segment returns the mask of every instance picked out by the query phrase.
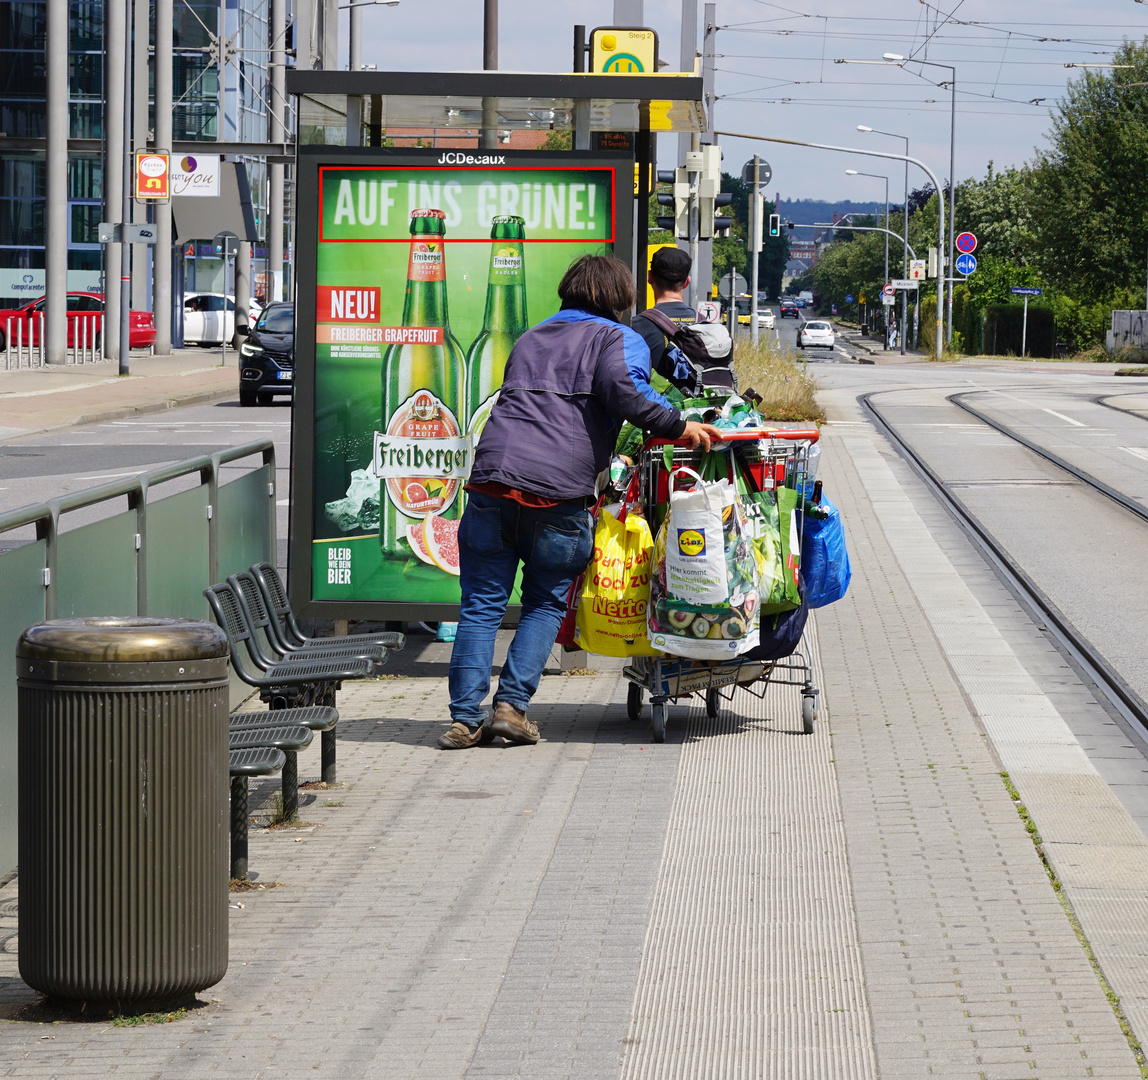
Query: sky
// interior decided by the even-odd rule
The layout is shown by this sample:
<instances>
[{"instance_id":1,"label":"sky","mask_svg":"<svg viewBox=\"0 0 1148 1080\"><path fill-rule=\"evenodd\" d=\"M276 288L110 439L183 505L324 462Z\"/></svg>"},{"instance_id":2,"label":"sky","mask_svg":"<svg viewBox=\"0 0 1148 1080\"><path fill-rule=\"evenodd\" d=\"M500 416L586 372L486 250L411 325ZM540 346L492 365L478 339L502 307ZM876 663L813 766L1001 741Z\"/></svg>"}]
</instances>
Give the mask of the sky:
<instances>
[{"instance_id":1,"label":"sky","mask_svg":"<svg viewBox=\"0 0 1148 1080\"><path fill-rule=\"evenodd\" d=\"M909 153L925 162L945 184L950 172L950 71L911 62L903 67L834 63L837 59L880 60L885 52L956 66L955 174L958 180L983 177L991 160L997 169L1024 164L1046 147L1051 115L1069 80L1082 74L1064 64L1105 64L1123 40L1148 37L1148 5L1126 0L894 0L867 5L841 0L717 0L715 128L878 151L903 152L903 140L857 131L858 124L909 137ZM482 66L482 0L403 0L397 8L369 7L364 10L364 61L389 70L475 70ZM890 177L890 199L897 203L904 186L904 165L883 159L722 137L725 170L735 172L757 151L771 164L774 178L768 189L785 199L884 200L883 180L846 174L846 168ZM500 0L500 67L509 71L570 71L573 24L612 25L614 0ZM644 23L659 32L661 58L678 67L682 0L644 0ZM659 138L660 165L675 165L677 136ZM922 187L928 177L914 166L909 187ZM340 40L345 62L345 26Z\"/></svg>"}]
</instances>

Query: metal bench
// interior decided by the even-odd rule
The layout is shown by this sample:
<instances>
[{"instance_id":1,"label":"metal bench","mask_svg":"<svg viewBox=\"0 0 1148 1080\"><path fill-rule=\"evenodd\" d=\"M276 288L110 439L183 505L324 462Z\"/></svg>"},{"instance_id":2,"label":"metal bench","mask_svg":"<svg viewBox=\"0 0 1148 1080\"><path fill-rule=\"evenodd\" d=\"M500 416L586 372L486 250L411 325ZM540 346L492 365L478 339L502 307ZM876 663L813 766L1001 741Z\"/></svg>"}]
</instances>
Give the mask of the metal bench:
<instances>
[{"instance_id":1,"label":"metal bench","mask_svg":"<svg viewBox=\"0 0 1148 1080\"><path fill-rule=\"evenodd\" d=\"M335 727L340 716L335 708L326 706L311 706L232 714L229 719L229 727L232 732L249 728L267 727L282 724L300 724L314 732L319 732L321 737L321 780L328 785L336 783L336 738Z\"/></svg>"},{"instance_id":2,"label":"metal bench","mask_svg":"<svg viewBox=\"0 0 1148 1080\"><path fill-rule=\"evenodd\" d=\"M235 879L246 879L248 871L248 821L249 815L248 782L250 777L270 775L282 769L286 759L283 751L271 748L231 750L229 754L229 770L231 786L230 809L230 878Z\"/></svg>"},{"instance_id":3,"label":"metal bench","mask_svg":"<svg viewBox=\"0 0 1148 1080\"><path fill-rule=\"evenodd\" d=\"M249 570L228 577L227 582L233 587L245 609L249 624L261 647L265 645L275 659L283 661L300 661L318 659L363 658L380 667L385 661L387 648L376 643L360 643L344 644L342 638L317 639L302 645L289 643L282 638L278 621L269 614L263 595L253 574Z\"/></svg>"},{"instance_id":4,"label":"metal bench","mask_svg":"<svg viewBox=\"0 0 1148 1080\"><path fill-rule=\"evenodd\" d=\"M392 650L401 649L405 642L404 634L394 632L384 632L369 634L341 635L335 638L315 638L304 635L295 618L281 578L273 565L267 562L252 565L250 572L257 582L280 639L286 644L301 646L315 644L337 643L339 647L376 644Z\"/></svg>"},{"instance_id":5,"label":"metal bench","mask_svg":"<svg viewBox=\"0 0 1148 1080\"><path fill-rule=\"evenodd\" d=\"M285 759L281 775L282 815L285 821L293 819L298 811L298 773L297 752L310 744L314 736L309 728L296 724L280 725L229 730L229 750L271 748L284 751Z\"/></svg>"},{"instance_id":6,"label":"metal bench","mask_svg":"<svg viewBox=\"0 0 1148 1080\"><path fill-rule=\"evenodd\" d=\"M287 700L301 695L291 693L307 686L315 689L308 704L326 695L323 690L346 679L363 678L373 674L374 664L361 658L323 659L277 661L266 656L260 648L246 617L246 611L236 590L228 582L209 586L204 594L217 621L227 634L233 668L242 680L261 689L263 700L272 700L277 695ZM241 645L248 655L245 660Z\"/></svg>"}]
</instances>

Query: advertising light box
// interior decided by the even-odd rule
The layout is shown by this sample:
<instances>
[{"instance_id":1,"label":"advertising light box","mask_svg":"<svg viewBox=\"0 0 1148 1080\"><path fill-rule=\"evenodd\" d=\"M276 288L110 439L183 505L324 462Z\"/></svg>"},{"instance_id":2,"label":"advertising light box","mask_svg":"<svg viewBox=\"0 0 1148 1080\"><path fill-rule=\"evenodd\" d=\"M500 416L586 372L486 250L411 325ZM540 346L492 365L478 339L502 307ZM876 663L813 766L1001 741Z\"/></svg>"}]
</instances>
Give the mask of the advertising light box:
<instances>
[{"instance_id":1,"label":"advertising light box","mask_svg":"<svg viewBox=\"0 0 1148 1080\"><path fill-rule=\"evenodd\" d=\"M617 153L565 153L300 147L298 254L290 587L293 605L311 618L447 619L456 614L459 597L457 536L474 449L497 397L508 355L520 334L559 310L557 285L571 263L583 254L614 254L630 264L633 157Z\"/></svg>"}]
</instances>

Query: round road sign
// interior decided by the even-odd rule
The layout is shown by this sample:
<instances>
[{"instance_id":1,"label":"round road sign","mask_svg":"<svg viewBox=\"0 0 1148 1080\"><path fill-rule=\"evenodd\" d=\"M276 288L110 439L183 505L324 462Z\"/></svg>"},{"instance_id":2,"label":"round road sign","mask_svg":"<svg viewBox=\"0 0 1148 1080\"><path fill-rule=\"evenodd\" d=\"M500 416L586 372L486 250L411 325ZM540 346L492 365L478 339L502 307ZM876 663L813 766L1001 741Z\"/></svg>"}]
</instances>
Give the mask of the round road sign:
<instances>
[{"instance_id":1,"label":"round road sign","mask_svg":"<svg viewBox=\"0 0 1148 1080\"><path fill-rule=\"evenodd\" d=\"M955 239L955 245L958 252L971 255L975 250L977 246L977 238L972 232L961 232Z\"/></svg>"},{"instance_id":2,"label":"round road sign","mask_svg":"<svg viewBox=\"0 0 1148 1080\"><path fill-rule=\"evenodd\" d=\"M965 253L959 256L956 261L956 268L958 272L967 277L973 273L977 267L977 259L973 255Z\"/></svg>"},{"instance_id":3,"label":"round road sign","mask_svg":"<svg viewBox=\"0 0 1148 1080\"><path fill-rule=\"evenodd\" d=\"M851 294L847 294L846 298L845 298L847 303L852 303L854 299L853 295Z\"/></svg>"},{"instance_id":4,"label":"round road sign","mask_svg":"<svg viewBox=\"0 0 1148 1080\"><path fill-rule=\"evenodd\" d=\"M761 159L758 166L759 180L761 184L769 184L772 178L772 168L770 164L763 159ZM743 183L752 185L753 181L754 164L752 158L743 165L742 177Z\"/></svg>"},{"instance_id":5,"label":"round road sign","mask_svg":"<svg viewBox=\"0 0 1148 1080\"><path fill-rule=\"evenodd\" d=\"M730 276L728 273L719 278L718 287L719 296L726 300L730 299ZM733 283L734 290L739 296L748 289L748 283L744 277L740 274L736 274Z\"/></svg>"},{"instance_id":6,"label":"round road sign","mask_svg":"<svg viewBox=\"0 0 1148 1080\"><path fill-rule=\"evenodd\" d=\"M895 295L895 287L891 284L887 284L882 288L883 295L891 297Z\"/></svg>"}]
</instances>

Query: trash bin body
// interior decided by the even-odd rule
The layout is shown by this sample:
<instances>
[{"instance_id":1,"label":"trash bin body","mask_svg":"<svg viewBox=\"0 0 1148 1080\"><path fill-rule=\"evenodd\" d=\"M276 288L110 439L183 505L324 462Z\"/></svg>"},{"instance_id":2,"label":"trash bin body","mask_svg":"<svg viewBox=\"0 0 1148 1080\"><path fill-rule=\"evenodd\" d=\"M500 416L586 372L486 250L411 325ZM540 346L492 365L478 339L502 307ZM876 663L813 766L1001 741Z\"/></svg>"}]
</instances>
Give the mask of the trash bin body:
<instances>
[{"instance_id":1,"label":"trash bin body","mask_svg":"<svg viewBox=\"0 0 1148 1080\"><path fill-rule=\"evenodd\" d=\"M225 634L210 623L142 617L58 620L25 630L17 646L19 709L19 969L28 985L48 995L96 1001L168 1000L206 989L224 977L228 960L228 649Z\"/></svg>"}]
</instances>

